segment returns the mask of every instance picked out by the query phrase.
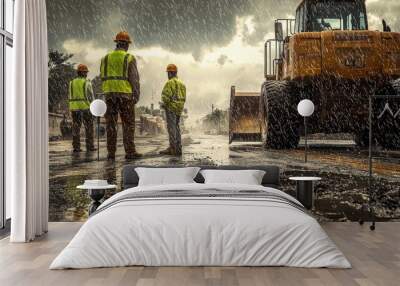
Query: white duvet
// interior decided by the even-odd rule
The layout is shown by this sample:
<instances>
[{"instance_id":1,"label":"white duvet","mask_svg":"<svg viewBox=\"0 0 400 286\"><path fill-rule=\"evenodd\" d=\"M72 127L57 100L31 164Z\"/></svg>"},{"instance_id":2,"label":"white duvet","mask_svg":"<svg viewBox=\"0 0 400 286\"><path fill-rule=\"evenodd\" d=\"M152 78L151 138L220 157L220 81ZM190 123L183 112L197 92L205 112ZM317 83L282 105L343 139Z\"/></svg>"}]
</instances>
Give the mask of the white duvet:
<instances>
[{"instance_id":1,"label":"white duvet","mask_svg":"<svg viewBox=\"0 0 400 286\"><path fill-rule=\"evenodd\" d=\"M277 266L351 268L350 264L314 218L291 205L254 198L199 198L195 197L175 198L157 198L116 202L120 198L134 192L179 190L204 191L208 189L225 190L261 190L273 195L279 195L298 203L295 199L278 190L255 185L209 184L183 184L132 188L119 193L107 200L99 207L104 210L89 218L72 240L51 264L50 269L106 267L135 265L156 266Z\"/></svg>"}]
</instances>

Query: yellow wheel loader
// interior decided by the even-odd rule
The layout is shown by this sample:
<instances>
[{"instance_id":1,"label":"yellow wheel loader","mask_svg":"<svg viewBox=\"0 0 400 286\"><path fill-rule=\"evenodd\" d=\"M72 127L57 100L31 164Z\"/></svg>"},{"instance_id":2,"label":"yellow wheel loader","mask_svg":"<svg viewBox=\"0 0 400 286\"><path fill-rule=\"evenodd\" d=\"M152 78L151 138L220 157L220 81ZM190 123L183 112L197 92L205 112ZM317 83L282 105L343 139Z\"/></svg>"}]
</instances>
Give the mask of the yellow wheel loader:
<instances>
[{"instance_id":1,"label":"yellow wheel loader","mask_svg":"<svg viewBox=\"0 0 400 286\"><path fill-rule=\"evenodd\" d=\"M275 21L275 39L268 40L265 45L265 81L262 87L259 99L261 136L266 148L281 149L297 147L302 129L302 119L297 112L297 104L303 99L311 99L315 105L315 114L308 119L308 127L312 133L354 133L356 143L361 146L368 145L368 99L370 94L383 94L400 95L400 33L391 32L390 28L383 20L383 31L369 31L365 0L303 0L296 10L296 19L279 19ZM380 114L387 102L383 99L374 101L374 141L386 148L400 148L400 115L396 118L388 113L384 115ZM391 109L395 112L400 109L399 100L390 103Z\"/></svg>"}]
</instances>

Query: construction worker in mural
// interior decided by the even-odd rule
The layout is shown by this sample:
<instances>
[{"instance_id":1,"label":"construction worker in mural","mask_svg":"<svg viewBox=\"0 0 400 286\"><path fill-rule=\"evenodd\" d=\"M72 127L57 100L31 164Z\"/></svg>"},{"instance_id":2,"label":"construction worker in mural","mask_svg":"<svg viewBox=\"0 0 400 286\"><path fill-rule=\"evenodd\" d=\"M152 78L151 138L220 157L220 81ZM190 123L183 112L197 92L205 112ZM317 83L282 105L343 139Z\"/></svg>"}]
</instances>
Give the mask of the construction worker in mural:
<instances>
[{"instance_id":1,"label":"construction worker in mural","mask_svg":"<svg viewBox=\"0 0 400 286\"><path fill-rule=\"evenodd\" d=\"M89 71L87 66L83 64L78 64L77 71L78 76L69 83L69 107L72 119L72 140L73 152L77 153L81 152L80 143L80 133L82 122L85 126L86 148L88 152L96 150L93 143L94 132L93 117L90 111L90 104L93 99L93 91L91 83L87 78L87 75Z\"/></svg>"},{"instance_id":2,"label":"construction worker in mural","mask_svg":"<svg viewBox=\"0 0 400 286\"><path fill-rule=\"evenodd\" d=\"M165 109L166 115L167 127L169 138L169 147L165 150L160 152L160 154L179 156L183 155L182 154L181 134L180 129L180 118L182 113L184 109L184 105L186 100L186 88L184 84L177 76L178 71L177 66L173 64L169 64L167 67L168 80L165 85L162 92L161 101L161 106Z\"/></svg>"},{"instance_id":3,"label":"construction worker in mural","mask_svg":"<svg viewBox=\"0 0 400 286\"><path fill-rule=\"evenodd\" d=\"M118 114L121 117L123 133L123 141L126 159L133 159L143 156L136 151L134 142L135 122L135 104L139 101L140 91L139 75L135 58L132 54L128 53L129 46L132 42L128 33L123 31L118 33L113 41L117 44L115 50L102 57L100 70L102 81L102 88L107 106L107 111L105 115L106 122L107 140L108 160L114 160L117 146L117 134Z\"/></svg>"}]
</instances>

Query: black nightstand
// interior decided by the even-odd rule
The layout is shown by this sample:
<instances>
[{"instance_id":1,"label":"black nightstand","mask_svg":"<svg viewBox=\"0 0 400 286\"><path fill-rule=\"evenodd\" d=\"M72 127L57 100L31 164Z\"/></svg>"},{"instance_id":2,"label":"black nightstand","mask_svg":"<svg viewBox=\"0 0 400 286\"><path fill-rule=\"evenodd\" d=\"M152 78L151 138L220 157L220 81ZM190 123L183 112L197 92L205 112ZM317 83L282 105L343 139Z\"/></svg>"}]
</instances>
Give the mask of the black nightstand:
<instances>
[{"instance_id":1,"label":"black nightstand","mask_svg":"<svg viewBox=\"0 0 400 286\"><path fill-rule=\"evenodd\" d=\"M100 182L105 182L105 184L98 184L98 180L91 180L96 182L96 184L94 183L88 183L88 181L85 181L85 184L81 185L76 188L81 189L88 190L88 194L92 200L92 202L89 207L88 211L89 213L89 217L101 204L100 200L101 201L105 195L105 191L111 189L116 189L116 185L111 185L106 182L108 181L102 181Z\"/></svg>"},{"instance_id":2,"label":"black nightstand","mask_svg":"<svg viewBox=\"0 0 400 286\"><path fill-rule=\"evenodd\" d=\"M310 210L313 208L314 204L314 184L316 181L320 181L322 179L319 177L290 177L289 179L293 181L296 181L296 198L304 205L306 209Z\"/></svg>"}]
</instances>

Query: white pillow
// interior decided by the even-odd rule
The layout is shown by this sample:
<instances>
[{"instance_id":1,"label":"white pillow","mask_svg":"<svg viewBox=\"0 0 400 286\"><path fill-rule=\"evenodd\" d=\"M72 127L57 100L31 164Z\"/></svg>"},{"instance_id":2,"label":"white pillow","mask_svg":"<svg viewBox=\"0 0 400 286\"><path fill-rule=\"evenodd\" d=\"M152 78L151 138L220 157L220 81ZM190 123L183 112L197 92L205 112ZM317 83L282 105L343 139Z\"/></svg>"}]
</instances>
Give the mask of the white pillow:
<instances>
[{"instance_id":1,"label":"white pillow","mask_svg":"<svg viewBox=\"0 0 400 286\"><path fill-rule=\"evenodd\" d=\"M264 176L266 172L259 170L221 170L208 169L200 171L205 180L205 184L216 183L234 183L238 184L257 185L261 185Z\"/></svg>"},{"instance_id":2,"label":"white pillow","mask_svg":"<svg viewBox=\"0 0 400 286\"><path fill-rule=\"evenodd\" d=\"M161 185L172 184L176 184L195 183L194 180L200 169L200 168L196 167L176 168L149 168L139 167L134 169L138 175L139 179L138 186Z\"/></svg>"}]
</instances>

